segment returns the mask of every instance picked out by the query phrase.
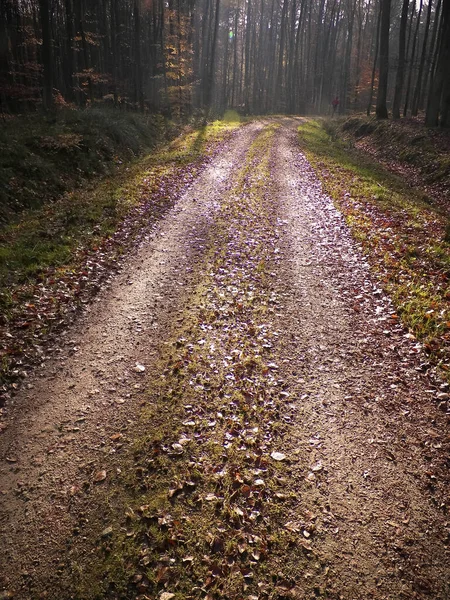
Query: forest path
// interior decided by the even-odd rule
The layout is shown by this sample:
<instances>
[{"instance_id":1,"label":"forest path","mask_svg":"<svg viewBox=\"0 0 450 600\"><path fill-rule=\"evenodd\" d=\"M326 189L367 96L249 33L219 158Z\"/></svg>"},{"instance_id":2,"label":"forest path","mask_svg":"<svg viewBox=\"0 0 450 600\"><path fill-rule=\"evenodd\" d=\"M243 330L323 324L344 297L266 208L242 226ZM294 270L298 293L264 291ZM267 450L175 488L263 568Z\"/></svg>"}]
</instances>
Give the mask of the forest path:
<instances>
[{"instance_id":1,"label":"forest path","mask_svg":"<svg viewBox=\"0 0 450 600\"><path fill-rule=\"evenodd\" d=\"M161 223L73 331L62 358L39 371L17 398L10 425L1 438L0 589L0 598L159 598L239 598L446 599L450 597L448 499L448 422L431 399L434 384L420 370L420 353L393 317L391 305L369 273L366 262L352 242L344 221L326 196L296 142L295 119L279 119L244 126Z\"/></svg>"}]
</instances>

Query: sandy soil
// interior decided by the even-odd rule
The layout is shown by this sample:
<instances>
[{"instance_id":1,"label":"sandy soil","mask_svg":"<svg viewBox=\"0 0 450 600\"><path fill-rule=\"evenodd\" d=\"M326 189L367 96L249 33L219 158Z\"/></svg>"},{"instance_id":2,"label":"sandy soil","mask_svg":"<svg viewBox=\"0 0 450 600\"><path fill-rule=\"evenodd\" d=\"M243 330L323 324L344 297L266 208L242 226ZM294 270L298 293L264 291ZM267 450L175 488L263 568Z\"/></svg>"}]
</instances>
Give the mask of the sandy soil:
<instances>
[{"instance_id":1,"label":"sandy soil","mask_svg":"<svg viewBox=\"0 0 450 600\"><path fill-rule=\"evenodd\" d=\"M299 598L319 597L327 585L329 597L343 599L450 598L448 487L448 457L449 443L446 387L425 370L419 344L408 336L392 315L394 311L349 234L344 221L326 196L296 143L295 120L282 120L273 144L271 170L278 259L273 285L282 301L274 318L280 331L278 364L291 392L283 420L289 423L289 437L282 440L290 455L290 484L297 492L298 501L291 507L291 521L314 520L313 548L320 560L301 576ZM120 273L66 336L64 351L36 371L8 409L8 427L0 439L0 591L0 598L72 598L71 591L54 597L50 587L66 550L67 535L78 525L70 505L79 490L108 478L111 458L119 449L109 441L119 434L131 437L138 418L143 390L151 386L159 352L168 331L189 310L191 289L202 279L202 263L218 207L232 185L233 176L243 162L251 141L265 128L263 121L242 128L154 231L150 232Z\"/></svg>"},{"instance_id":2,"label":"sandy soil","mask_svg":"<svg viewBox=\"0 0 450 600\"><path fill-rule=\"evenodd\" d=\"M285 258L291 256L290 291L285 314L292 339L286 350L299 375L298 393L302 399L295 407L298 438L293 439L293 449L307 450L309 455L300 459L293 472L299 481L300 507L322 513L318 518L323 538L321 546L331 569L338 575L336 586L344 598L446 598L450 596L448 497L448 417L445 413L446 403L437 408L441 398L448 398L438 382L422 375L420 364L423 359L417 345L391 316L395 313L378 283L370 277L366 263L349 236L344 220L321 191L311 167L296 149L292 133L281 132L273 166L278 176L285 235ZM319 464L321 468L316 472L310 469Z\"/></svg>"},{"instance_id":3,"label":"sandy soil","mask_svg":"<svg viewBox=\"0 0 450 600\"><path fill-rule=\"evenodd\" d=\"M95 303L66 335L67 342L59 357L50 360L29 379L25 388L14 397L14 406L8 406L9 423L0 440L0 538L0 585L7 589L28 588L34 578L45 579L56 567L65 551L62 542L75 525L70 509L71 497L102 468L102 455L108 452L110 437L133 423L139 408L139 396L151 377L151 365L171 323L180 316L195 280L193 276L195 264L201 260L207 235L220 199L229 187L230 175L241 164L251 141L263 125L259 123L245 127L154 230L149 232L141 246L123 267L122 272L97 298ZM23 598L31 597L24 590ZM140 372L141 365L149 370Z\"/></svg>"}]
</instances>

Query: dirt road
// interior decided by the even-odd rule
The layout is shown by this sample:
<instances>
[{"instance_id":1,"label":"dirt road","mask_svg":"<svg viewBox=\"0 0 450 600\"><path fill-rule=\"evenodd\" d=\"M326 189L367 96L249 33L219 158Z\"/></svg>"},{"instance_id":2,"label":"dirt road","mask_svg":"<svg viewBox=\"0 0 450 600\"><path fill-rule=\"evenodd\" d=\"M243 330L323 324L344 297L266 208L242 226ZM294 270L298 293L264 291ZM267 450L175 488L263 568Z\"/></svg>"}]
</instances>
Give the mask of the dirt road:
<instances>
[{"instance_id":1,"label":"dirt road","mask_svg":"<svg viewBox=\"0 0 450 600\"><path fill-rule=\"evenodd\" d=\"M147 236L117 277L67 335L64 349L34 373L9 410L9 425L0 439L0 598L221 598L450 599L448 488L448 419L438 401L447 390L422 372L420 347L402 328L379 284L369 273L367 264L298 148L294 119L253 123L240 129L174 208Z\"/></svg>"}]
</instances>

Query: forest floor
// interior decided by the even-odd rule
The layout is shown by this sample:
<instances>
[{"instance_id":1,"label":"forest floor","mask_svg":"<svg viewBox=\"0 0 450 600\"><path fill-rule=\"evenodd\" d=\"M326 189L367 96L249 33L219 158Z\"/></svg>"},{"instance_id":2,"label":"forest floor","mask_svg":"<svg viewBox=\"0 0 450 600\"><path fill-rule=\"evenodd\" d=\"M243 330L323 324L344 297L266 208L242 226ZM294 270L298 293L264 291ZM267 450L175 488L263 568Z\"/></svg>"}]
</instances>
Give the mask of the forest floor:
<instances>
[{"instance_id":1,"label":"forest floor","mask_svg":"<svg viewBox=\"0 0 450 600\"><path fill-rule=\"evenodd\" d=\"M420 599L447 600L450 596L450 561L448 385L426 362L423 345L402 324L359 239L355 242L343 216L335 207L300 148L297 129L302 119L276 118L246 124L231 135L170 207L148 225L116 274L61 339L49 360L44 360L7 403L6 426L0 437L0 598L69 600L118 599L298 599L367 600Z\"/></svg>"}]
</instances>

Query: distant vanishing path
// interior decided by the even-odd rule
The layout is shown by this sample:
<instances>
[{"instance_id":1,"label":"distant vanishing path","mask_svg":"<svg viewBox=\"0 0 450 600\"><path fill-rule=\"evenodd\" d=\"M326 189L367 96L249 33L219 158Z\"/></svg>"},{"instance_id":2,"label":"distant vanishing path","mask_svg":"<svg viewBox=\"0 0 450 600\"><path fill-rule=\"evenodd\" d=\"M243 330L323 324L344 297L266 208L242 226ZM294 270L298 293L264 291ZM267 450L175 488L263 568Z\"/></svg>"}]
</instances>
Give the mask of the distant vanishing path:
<instances>
[{"instance_id":1,"label":"distant vanishing path","mask_svg":"<svg viewBox=\"0 0 450 600\"><path fill-rule=\"evenodd\" d=\"M295 118L256 122L241 128L145 242L67 336L65 345L15 397L8 427L0 439L0 599L187 598L268 598L330 598L334 600L450 599L448 487L449 421L431 400L435 384L421 373L419 351L391 315L394 311L350 237L345 222L326 196L297 144Z\"/></svg>"}]
</instances>

